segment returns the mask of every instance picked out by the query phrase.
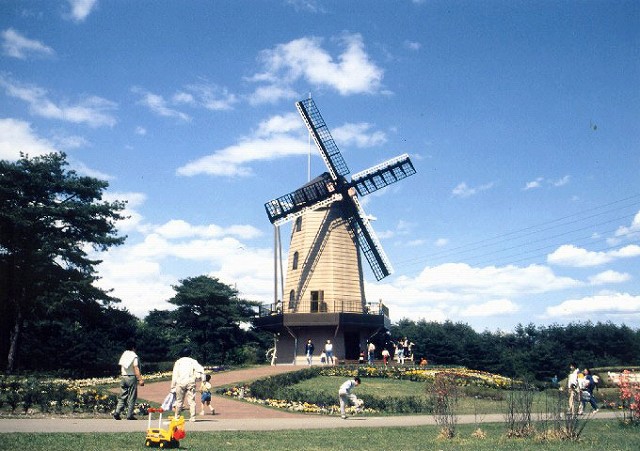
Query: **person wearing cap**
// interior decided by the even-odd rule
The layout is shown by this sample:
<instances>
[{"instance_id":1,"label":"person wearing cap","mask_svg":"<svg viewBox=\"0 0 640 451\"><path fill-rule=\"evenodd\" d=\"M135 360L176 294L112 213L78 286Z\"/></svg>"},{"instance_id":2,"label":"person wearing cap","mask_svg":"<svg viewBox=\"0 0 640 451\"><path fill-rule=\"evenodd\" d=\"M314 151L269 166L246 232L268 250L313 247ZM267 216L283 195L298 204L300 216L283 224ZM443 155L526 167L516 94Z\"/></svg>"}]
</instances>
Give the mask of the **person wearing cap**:
<instances>
[{"instance_id":1,"label":"person wearing cap","mask_svg":"<svg viewBox=\"0 0 640 451\"><path fill-rule=\"evenodd\" d=\"M191 350L185 347L180 353L180 357L174 364L172 375L171 390L176 393L176 397L174 406L175 412L175 417L179 416L183 406L185 395L187 398L190 409L190 421L194 422L196 419L196 382L198 379L202 380L204 375L204 368L199 362L191 357Z\"/></svg>"},{"instance_id":2,"label":"person wearing cap","mask_svg":"<svg viewBox=\"0 0 640 451\"><path fill-rule=\"evenodd\" d=\"M121 377L121 384L120 382L121 391L116 408L113 414L114 420L120 420L125 404L127 408L127 420L135 420L134 412L134 408L137 397L137 385L144 386L144 382L139 367L139 359L135 351L136 347L135 340L127 340L126 349L121 356L119 362Z\"/></svg>"}]
</instances>

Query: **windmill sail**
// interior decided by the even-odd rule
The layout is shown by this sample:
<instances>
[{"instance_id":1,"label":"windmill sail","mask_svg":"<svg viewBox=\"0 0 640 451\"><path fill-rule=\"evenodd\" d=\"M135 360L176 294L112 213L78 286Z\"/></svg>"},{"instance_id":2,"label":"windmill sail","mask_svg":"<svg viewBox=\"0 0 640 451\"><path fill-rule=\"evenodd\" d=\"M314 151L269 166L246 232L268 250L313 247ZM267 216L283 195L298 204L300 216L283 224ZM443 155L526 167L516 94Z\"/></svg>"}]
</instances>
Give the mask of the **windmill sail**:
<instances>
[{"instance_id":1,"label":"windmill sail","mask_svg":"<svg viewBox=\"0 0 640 451\"><path fill-rule=\"evenodd\" d=\"M371 193L416 173L415 169L407 154L404 154L361 172L353 175L351 184L355 187L359 195L363 196Z\"/></svg>"},{"instance_id":2,"label":"windmill sail","mask_svg":"<svg viewBox=\"0 0 640 451\"><path fill-rule=\"evenodd\" d=\"M265 206L270 222L274 224L287 222L297 216L299 212L311 207L318 208L318 204L332 197L335 193L335 186L328 173L324 173L293 192L267 202Z\"/></svg>"},{"instance_id":3,"label":"windmill sail","mask_svg":"<svg viewBox=\"0 0 640 451\"><path fill-rule=\"evenodd\" d=\"M350 172L336 144L331 135L329 130L313 100L310 98L296 103L296 106L312 136L328 168L331 175L334 180L341 176L345 176Z\"/></svg>"},{"instance_id":4,"label":"windmill sail","mask_svg":"<svg viewBox=\"0 0 640 451\"><path fill-rule=\"evenodd\" d=\"M358 243L359 247L369 264L375 276L378 281L393 273L393 269L372 227L357 199L358 198L354 196L350 198L354 212L350 216L348 220L349 225Z\"/></svg>"}]
</instances>

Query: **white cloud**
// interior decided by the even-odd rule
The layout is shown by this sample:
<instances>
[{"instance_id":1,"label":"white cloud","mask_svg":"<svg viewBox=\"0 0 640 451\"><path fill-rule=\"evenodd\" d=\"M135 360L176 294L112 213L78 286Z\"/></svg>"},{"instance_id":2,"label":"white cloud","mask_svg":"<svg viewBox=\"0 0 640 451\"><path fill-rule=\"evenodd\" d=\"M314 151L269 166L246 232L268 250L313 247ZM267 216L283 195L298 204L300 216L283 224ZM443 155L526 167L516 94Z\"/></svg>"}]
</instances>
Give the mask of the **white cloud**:
<instances>
[{"instance_id":1,"label":"white cloud","mask_svg":"<svg viewBox=\"0 0 640 451\"><path fill-rule=\"evenodd\" d=\"M423 319L435 320L439 318L463 320L478 316L483 310L489 317L518 311L517 300L552 292L584 286L582 282L566 277L556 275L550 268L539 265L531 265L527 267L506 266L502 267L474 267L461 263L448 263L433 267L427 267L418 275L414 277L400 276L385 283L365 284L365 289L368 299L381 299L390 307L394 322L404 317L416 320Z\"/></svg>"},{"instance_id":2,"label":"white cloud","mask_svg":"<svg viewBox=\"0 0 640 451\"><path fill-rule=\"evenodd\" d=\"M0 159L12 161L17 161L20 157L20 151L32 157L50 153L58 151L54 145L48 140L38 137L32 129L30 123L15 119L8 118L4 119L0 119Z\"/></svg>"},{"instance_id":3,"label":"white cloud","mask_svg":"<svg viewBox=\"0 0 640 451\"><path fill-rule=\"evenodd\" d=\"M640 296L633 295L626 293L607 293L576 299L571 299L554 306L547 307L545 311L546 316L552 318L565 317L574 320L581 318L589 318L596 314L601 318L605 318L612 315L620 315L631 314L636 315L640 314Z\"/></svg>"},{"instance_id":4,"label":"white cloud","mask_svg":"<svg viewBox=\"0 0 640 451\"><path fill-rule=\"evenodd\" d=\"M551 182L553 186L558 187L564 186L564 185L568 184L570 180L570 176L568 175L566 175L560 179L556 180Z\"/></svg>"},{"instance_id":5,"label":"white cloud","mask_svg":"<svg viewBox=\"0 0 640 451\"><path fill-rule=\"evenodd\" d=\"M113 192L107 191L103 197L105 201L111 202L118 201L126 201L125 209L121 213L125 218L117 223L117 229L123 233L128 233L132 231L144 231L145 229L143 225L142 227L143 219L142 215L138 212L137 207L142 206L148 197L143 193L133 192Z\"/></svg>"},{"instance_id":6,"label":"white cloud","mask_svg":"<svg viewBox=\"0 0 640 451\"><path fill-rule=\"evenodd\" d=\"M380 131L370 132L371 125L366 123L348 123L332 130L331 134L335 141L341 144L348 145L354 145L359 148L370 147L384 144L387 140L386 135Z\"/></svg>"},{"instance_id":7,"label":"white cloud","mask_svg":"<svg viewBox=\"0 0 640 451\"><path fill-rule=\"evenodd\" d=\"M31 85L24 85L10 80L5 77L0 76L0 84L9 96L25 101L29 106L32 114L50 119L55 119L75 123L83 123L92 127L109 126L115 125L116 120L112 113L117 107L115 103L97 96L88 96L74 104L64 101L57 104L48 98L48 93L45 89Z\"/></svg>"},{"instance_id":8,"label":"white cloud","mask_svg":"<svg viewBox=\"0 0 640 451\"><path fill-rule=\"evenodd\" d=\"M89 143L84 137L75 135L67 135L64 131L60 130L53 133L52 140L58 146L63 149L75 149L88 146Z\"/></svg>"},{"instance_id":9,"label":"white cloud","mask_svg":"<svg viewBox=\"0 0 640 451\"><path fill-rule=\"evenodd\" d=\"M213 153L190 162L177 169L178 175L189 176L201 174L232 177L239 176L244 177L253 175L253 169L247 165L251 163L308 154L308 135L301 119L295 114L273 116L259 124L253 136L242 138L238 143L222 149L217 150ZM374 131L370 132L369 124L348 124L336 129L335 139L342 144L350 144L358 146L373 146L385 141L384 133Z\"/></svg>"},{"instance_id":10,"label":"white cloud","mask_svg":"<svg viewBox=\"0 0 640 451\"><path fill-rule=\"evenodd\" d=\"M279 86L275 84L271 85L258 87L249 97L249 103L254 106L269 103L273 104L279 101L295 99L298 97L298 93L290 87L286 86Z\"/></svg>"},{"instance_id":11,"label":"white cloud","mask_svg":"<svg viewBox=\"0 0 640 451\"><path fill-rule=\"evenodd\" d=\"M589 277L589 281L591 285L601 285L615 283L620 283L625 282L631 279L631 275L627 273L621 273L612 270L608 270Z\"/></svg>"},{"instance_id":12,"label":"white cloud","mask_svg":"<svg viewBox=\"0 0 640 451\"><path fill-rule=\"evenodd\" d=\"M419 49L422 47L421 43L414 41L405 40L404 43L405 48L406 48L413 51L421 50Z\"/></svg>"},{"instance_id":13,"label":"white cloud","mask_svg":"<svg viewBox=\"0 0 640 451\"><path fill-rule=\"evenodd\" d=\"M285 133L302 131L304 127L299 115L295 113L289 113L284 115L275 115L264 121L259 124L256 136L261 137L266 137L278 134Z\"/></svg>"},{"instance_id":14,"label":"white cloud","mask_svg":"<svg viewBox=\"0 0 640 451\"><path fill-rule=\"evenodd\" d=\"M253 76L250 81L265 84L267 91L256 91L252 99L254 103L272 101L290 95L292 83L300 81L319 87L328 87L334 89L342 95L379 92L384 71L374 64L365 51L361 34L345 34L336 41L345 49L335 59L322 46L323 42L322 38L308 37L300 38L261 52L260 60L264 66L264 71ZM266 88L262 86L258 90Z\"/></svg>"},{"instance_id":15,"label":"white cloud","mask_svg":"<svg viewBox=\"0 0 640 451\"><path fill-rule=\"evenodd\" d=\"M51 153L59 152L58 146L70 148L86 144L83 138L74 136L70 137L59 136L55 136L50 140L39 137L31 127L31 123L15 119L8 118L6 119L0 119L0 159L11 161L17 161L20 157L20 151L31 158ZM110 176L99 171L89 168L82 162L71 156L66 157L70 167L80 174L105 180L111 179Z\"/></svg>"},{"instance_id":16,"label":"white cloud","mask_svg":"<svg viewBox=\"0 0 640 451\"><path fill-rule=\"evenodd\" d=\"M228 110L232 108L234 104L238 102L237 97L225 88L210 84L201 83L197 84L192 84L185 87L186 92L182 91L175 94L173 98L178 103L185 103L196 106L200 106L206 109L215 111Z\"/></svg>"},{"instance_id":17,"label":"white cloud","mask_svg":"<svg viewBox=\"0 0 640 451\"><path fill-rule=\"evenodd\" d=\"M256 138L244 140L237 144L216 151L212 154L190 162L177 169L177 174L185 176L191 176L199 174L205 174L219 176L248 176L253 175L253 170L246 164L258 161L264 161L296 155L306 155L308 151L307 143L303 140L283 135L279 135L265 139Z\"/></svg>"},{"instance_id":18,"label":"white cloud","mask_svg":"<svg viewBox=\"0 0 640 451\"><path fill-rule=\"evenodd\" d=\"M318 0L286 0L286 4L293 6L296 11L305 11L313 13L325 13L324 9Z\"/></svg>"},{"instance_id":19,"label":"white cloud","mask_svg":"<svg viewBox=\"0 0 640 451\"><path fill-rule=\"evenodd\" d=\"M561 178L556 180L547 180L543 177L539 177L534 180L527 182L524 188L525 191L528 190L540 188L543 186L543 183L555 187L561 187L567 185L570 181L570 175L566 175Z\"/></svg>"},{"instance_id":20,"label":"white cloud","mask_svg":"<svg viewBox=\"0 0 640 451\"><path fill-rule=\"evenodd\" d=\"M443 247L449 244L449 240L445 238L440 238L436 240L434 244L437 247Z\"/></svg>"},{"instance_id":21,"label":"white cloud","mask_svg":"<svg viewBox=\"0 0 640 451\"><path fill-rule=\"evenodd\" d=\"M97 0L67 0L71 8L70 18L76 22L83 22L86 18L93 10L97 4Z\"/></svg>"},{"instance_id":22,"label":"white cloud","mask_svg":"<svg viewBox=\"0 0 640 451\"><path fill-rule=\"evenodd\" d=\"M49 57L54 55L55 51L51 48L38 41L27 38L11 28L10 28L2 32L3 43L2 43L3 53L8 56L20 59L26 59L30 55L38 57Z\"/></svg>"},{"instance_id":23,"label":"white cloud","mask_svg":"<svg viewBox=\"0 0 640 451\"><path fill-rule=\"evenodd\" d=\"M137 103L150 109L154 113L160 116L177 118L184 121L189 121L192 119L187 114L170 107L166 100L161 96L147 91L138 87L132 88L132 92L141 96Z\"/></svg>"},{"instance_id":24,"label":"white cloud","mask_svg":"<svg viewBox=\"0 0 640 451\"><path fill-rule=\"evenodd\" d=\"M491 189L495 184L492 182L476 187L470 187L464 182L460 182L452 191L452 196L462 198L470 197L484 191Z\"/></svg>"},{"instance_id":25,"label":"white cloud","mask_svg":"<svg viewBox=\"0 0 640 451\"><path fill-rule=\"evenodd\" d=\"M204 225L193 225L183 220L172 220L157 226L146 223L136 209L144 203L146 196L140 193L110 193L109 200L129 199L126 214L131 214L137 219L129 225L128 231L139 233L123 245L96 256L103 261L97 268L101 278L97 285L105 289L113 289L113 295L123 301L122 305L141 318L153 309L167 310L173 307L165 301L175 295L171 286L177 284L180 279L205 274L215 277L228 284L239 284L242 288L242 295L250 299L266 302L271 300L273 290L272 265L272 249L253 248L243 240L250 240L261 235L260 231L250 225L234 225L223 227L214 224ZM123 233L122 224L118 224L119 230Z\"/></svg>"},{"instance_id":26,"label":"white cloud","mask_svg":"<svg viewBox=\"0 0 640 451\"><path fill-rule=\"evenodd\" d=\"M591 251L572 245L563 245L547 256L547 262L554 265L577 267L587 267L596 266L608 263L614 260L622 258L631 258L640 256L640 246L636 245L629 245L616 250L605 251Z\"/></svg>"},{"instance_id":27,"label":"white cloud","mask_svg":"<svg viewBox=\"0 0 640 451\"><path fill-rule=\"evenodd\" d=\"M531 265L527 267L519 267L511 265L500 267L491 266L479 268L475 268L463 263L448 263L434 267L427 267L412 281L418 289L438 291L442 290L484 295L511 296L535 293L539 293L579 286L579 281L566 277L556 276L549 267L538 265Z\"/></svg>"},{"instance_id":28,"label":"white cloud","mask_svg":"<svg viewBox=\"0 0 640 451\"><path fill-rule=\"evenodd\" d=\"M194 226L183 220L171 220L166 223L154 229L154 231L163 237L168 239L195 237L206 238L218 238L226 236L234 236L243 239L252 239L261 236L261 232L253 226L245 225L234 225L224 228L216 225L200 226Z\"/></svg>"},{"instance_id":29,"label":"white cloud","mask_svg":"<svg viewBox=\"0 0 640 451\"><path fill-rule=\"evenodd\" d=\"M623 238L632 239L640 236L640 210L634 217L630 226L623 226L618 228L615 233L615 238L619 239Z\"/></svg>"},{"instance_id":30,"label":"white cloud","mask_svg":"<svg viewBox=\"0 0 640 451\"><path fill-rule=\"evenodd\" d=\"M526 184L524 190L527 190L539 188L541 187L541 184L544 179L542 177L538 177L538 178L534 180L527 183Z\"/></svg>"}]
</instances>

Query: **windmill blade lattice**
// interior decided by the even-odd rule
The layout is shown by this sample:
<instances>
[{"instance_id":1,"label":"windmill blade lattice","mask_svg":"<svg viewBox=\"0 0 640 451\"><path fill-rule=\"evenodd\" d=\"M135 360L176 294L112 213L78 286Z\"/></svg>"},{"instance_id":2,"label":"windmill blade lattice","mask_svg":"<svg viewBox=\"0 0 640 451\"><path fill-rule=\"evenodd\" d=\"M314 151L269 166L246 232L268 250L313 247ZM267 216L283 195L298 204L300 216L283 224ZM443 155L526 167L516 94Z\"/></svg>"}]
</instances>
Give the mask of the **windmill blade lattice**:
<instances>
[{"instance_id":1,"label":"windmill blade lattice","mask_svg":"<svg viewBox=\"0 0 640 451\"><path fill-rule=\"evenodd\" d=\"M353 175L351 183L356 189L359 195L364 196L387 186L416 173L415 169L407 154L404 154L400 156L361 172Z\"/></svg>"},{"instance_id":2,"label":"windmill blade lattice","mask_svg":"<svg viewBox=\"0 0 640 451\"><path fill-rule=\"evenodd\" d=\"M355 196L351 198L357 213L351 215L348 221L350 228L356 239L360 248L368 262L375 276L378 281L393 273L393 269L378 239Z\"/></svg>"},{"instance_id":3,"label":"windmill blade lattice","mask_svg":"<svg viewBox=\"0 0 640 451\"><path fill-rule=\"evenodd\" d=\"M313 100L310 98L296 103L296 106L313 138L334 180L341 176L345 176L350 172L329 130Z\"/></svg>"}]
</instances>

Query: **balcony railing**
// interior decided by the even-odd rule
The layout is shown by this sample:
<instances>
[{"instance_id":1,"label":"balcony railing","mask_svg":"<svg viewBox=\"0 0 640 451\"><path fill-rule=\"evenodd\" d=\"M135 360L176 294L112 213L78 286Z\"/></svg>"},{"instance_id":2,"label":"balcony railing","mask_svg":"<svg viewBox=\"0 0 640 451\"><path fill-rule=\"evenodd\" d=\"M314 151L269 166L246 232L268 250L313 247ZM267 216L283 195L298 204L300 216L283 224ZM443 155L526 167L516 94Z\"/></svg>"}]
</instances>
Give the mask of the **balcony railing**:
<instances>
[{"instance_id":1,"label":"balcony railing","mask_svg":"<svg viewBox=\"0 0 640 451\"><path fill-rule=\"evenodd\" d=\"M284 314L307 313L356 313L374 315L380 315L389 316L389 308L381 302L366 302L363 309L362 302L356 301L334 300L336 301L321 301L308 303L301 303L296 311L284 310ZM279 315L283 313L282 303L272 303L270 304L263 304L259 306L259 316L262 317L273 315Z\"/></svg>"}]
</instances>

